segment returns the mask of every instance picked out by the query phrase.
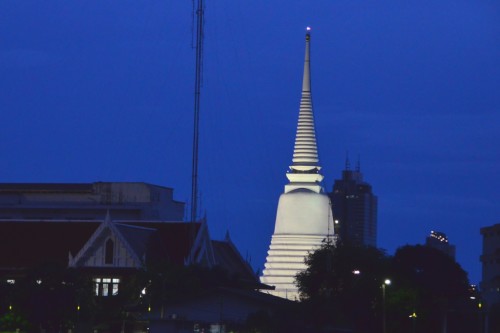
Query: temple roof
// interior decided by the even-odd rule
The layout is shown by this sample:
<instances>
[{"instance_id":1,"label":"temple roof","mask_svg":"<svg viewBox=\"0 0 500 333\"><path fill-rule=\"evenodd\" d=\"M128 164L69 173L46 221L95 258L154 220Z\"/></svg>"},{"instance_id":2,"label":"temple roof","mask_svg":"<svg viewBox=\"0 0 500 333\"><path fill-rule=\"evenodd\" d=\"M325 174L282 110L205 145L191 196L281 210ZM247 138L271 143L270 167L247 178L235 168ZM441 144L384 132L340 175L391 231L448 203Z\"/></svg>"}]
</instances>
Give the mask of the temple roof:
<instances>
[{"instance_id":1,"label":"temple roof","mask_svg":"<svg viewBox=\"0 0 500 333\"><path fill-rule=\"evenodd\" d=\"M55 263L67 266L69 254L75 255L84 245L99 226L101 222L55 222L23 221L14 220L0 222L0 268L13 269L31 268L42 265L46 263Z\"/></svg>"},{"instance_id":2,"label":"temple roof","mask_svg":"<svg viewBox=\"0 0 500 333\"><path fill-rule=\"evenodd\" d=\"M103 221L67 221L13 220L5 221L0 221L0 270L15 270L33 268L48 263L54 263L67 266L70 256L76 256L82 249L101 225ZM128 243L138 258L147 257L152 260L158 259L167 260L175 264L184 265L184 261L188 257L192 244L191 238L196 236L200 227L200 223L173 222L155 222L123 221L119 223L114 223L114 227Z\"/></svg>"}]
</instances>

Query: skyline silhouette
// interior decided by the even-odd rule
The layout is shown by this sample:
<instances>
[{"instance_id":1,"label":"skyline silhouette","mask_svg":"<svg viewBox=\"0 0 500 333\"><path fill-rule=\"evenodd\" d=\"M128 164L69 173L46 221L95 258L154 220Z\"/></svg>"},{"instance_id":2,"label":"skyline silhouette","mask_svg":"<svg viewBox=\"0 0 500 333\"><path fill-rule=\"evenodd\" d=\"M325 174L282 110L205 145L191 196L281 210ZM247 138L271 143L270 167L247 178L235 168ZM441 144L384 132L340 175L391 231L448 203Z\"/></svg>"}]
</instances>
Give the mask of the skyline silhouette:
<instances>
[{"instance_id":1,"label":"skyline silhouette","mask_svg":"<svg viewBox=\"0 0 500 333\"><path fill-rule=\"evenodd\" d=\"M304 28L312 26L311 63L312 88L319 156L327 192L344 169L346 150L353 158L360 155L362 172L378 197L378 246L392 254L397 247L407 244L423 244L431 230L444 232L456 247L457 260L468 273L472 283L480 282L481 227L499 223L499 177L500 69L500 5L493 1L476 2L443 0L439 2L382 0L357 3L344 1L307 3L286 1L243 3L224 1L205 2L205 46L200 120L199 207L200 217L206 214L212 238L222 239L227 230L243 255L251 258L253 267L262 269L275 222L278 199L286 182L285 172L291 163L301 90ZM94 0L81 3L23 1L0 3L0 29L4 32L0 46L0 112L4 129L0 132L0 149L3 159L0 182L57 182L142 181L174 188L175 199L189 202L191 185L191 155L194 85L193 13L192 2L102 3Z\"/></svg>"}]
</instances>

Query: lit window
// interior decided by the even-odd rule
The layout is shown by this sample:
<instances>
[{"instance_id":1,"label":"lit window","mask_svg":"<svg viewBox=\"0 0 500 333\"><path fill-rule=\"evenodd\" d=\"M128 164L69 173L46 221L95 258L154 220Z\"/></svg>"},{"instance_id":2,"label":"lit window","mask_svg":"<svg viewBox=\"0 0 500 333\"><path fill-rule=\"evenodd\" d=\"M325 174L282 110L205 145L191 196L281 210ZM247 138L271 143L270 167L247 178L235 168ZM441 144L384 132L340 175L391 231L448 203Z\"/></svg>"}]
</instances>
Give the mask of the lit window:
<instances>
[{"instance_id":1,"label":"lit window","mask_svg":"<svg viewBox=\"0 0 500 333\"><path fill-rule=\"evenodd\" d=\"M13 279L10 279L6 280L7 284L15 284L15 280Z\"/></svg>"},{"instance_id":2,"label":"lit window","mask_svg":"<svg viewBox=\"0 0 500 333\"><path fill-rule=\"evenodd\" d=\"M95 287L94 294L97 296L99 296L99 292L101 281L101 279L99 278L95 278L94 281Z\"/></svg>"},{"instance_id":3,"label":"lit window","mask_svg":"<svg viewBox=\"0 0 500 333\"><path fill-rule=\"evenodd\" d=\"M118 291L119 279L112 279L112 295L114 296L118 295Z\"/></svg>"},{"instance_id":4,"label":"lit window","mask_svg":"<svg viewBox=\"0 0 500 333\"><path fill-rule=\"evenodd\" d=\"M109 296L109 287L111 280L112 279L106 278L105 279L101 279L103 280L102 287L102 296Z\"/></svg>"},{"instance_id":5,"label":"lit window","mask_svg":"<svg viewBox=\"0 0 500 333\"><path fill-rule=\"evenodd\" d=\"M94 288L95 286L94 292L96 296L104 296L102 297L114 296L118 295L120 279L118 278L94 278Z\"/></svg>"}]
</instances>

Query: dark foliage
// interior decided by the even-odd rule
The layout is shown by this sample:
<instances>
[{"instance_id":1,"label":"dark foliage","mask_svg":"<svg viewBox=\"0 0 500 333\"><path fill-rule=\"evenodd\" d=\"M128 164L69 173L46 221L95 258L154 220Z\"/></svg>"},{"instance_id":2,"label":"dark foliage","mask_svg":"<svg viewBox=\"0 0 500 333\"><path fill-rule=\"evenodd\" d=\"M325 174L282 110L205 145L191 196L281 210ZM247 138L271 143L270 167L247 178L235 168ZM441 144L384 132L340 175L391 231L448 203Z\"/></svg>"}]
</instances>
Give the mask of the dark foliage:
<instances>
[{"instance_id":1,"label":"dark foliage","mask_svg":"<svg viewBox=\"0 0 500 333\"><path fill-rule=\"evenodd\" d=\"M408 283L420 289L424 298L445 298L450 299L467 296L469 287L467 274L456 261L442 252L430 247L419 245L415 246L405 246L398 249L395 254L393 260L396 274L401 277Z\"/></svg>"},{"instance_id":2,"label":"dark foliage","mask_svg":"<svg viewBox=\"0 0 500 333\"><path fill-rule=\"evenodd\" d=\"M63 329L73 328L81 316L83 318L90 316L95 308L92 291L91 279L73 269L68 269L59 265L48 263L30 271L22 278L17 278L15 284L1 286L0 290L3 306L2 317L0 329L11 329L11 325L17 325L19 329L31 331L43 328L49 331L57 331Z\"/></svg>"},{"instance_id":3,"label":"dark foliage","mask_svg":"<svg viewBox=\"0 0 500 333\"><path fill-rule=\"evenodd\" d=\"M409 313L415 312L418 316L415 330L425 332L438 332L447 326L449 332L454 323L461 322L458 332L466 327L470 317L475 315L474 304L469 301L469 284L466 272L453 259L442 252L430 247L419 245L402 247L397 250L393 258L393 272L395 283L390 294L390 300L393 310L391 314L394 323L405 322Z\"/></svg>"},{"instance_id":4,"label":"dark foliage","mask_svg":"<svg viewBox=\"0 0 500 333\"><path fill-rule=\"evenodd\" d=\"M317 324L315 330L348 328L354 332L380 332L382 328L383 309L385 304L387 328L387 332L441 332L445 324L449 332L462 332L466 329L477 328L478 312L476 303L470 301L467 274L453 259L435 249L423 246L406 246L398 249L393 257L388 256L382 251L375 248L327 243L306 258L307 269L296 276L302 302L301 306L308 322ZM383 281L389 277L393 283L385 288L385 303L383 298Z\"/></svg>"},{"instance_id":5,"label":"dark foliage","mask_svg":"<svg viewBox=\"0 0 500 333\"><path fill-rule=\"evenodd\" d=\"M304 307L306 312L310 314L310 320L322 326L329 325L352 327L363 329L373 328L378 309L378 300L380 293L380 287L387 275L390 262L384 252L372 247L359 247L339 243L335 245L326 242L320 249L310 254L306 259L307 269L296 276L301 298L305 303Z\"/></svg>"}]
</instances>

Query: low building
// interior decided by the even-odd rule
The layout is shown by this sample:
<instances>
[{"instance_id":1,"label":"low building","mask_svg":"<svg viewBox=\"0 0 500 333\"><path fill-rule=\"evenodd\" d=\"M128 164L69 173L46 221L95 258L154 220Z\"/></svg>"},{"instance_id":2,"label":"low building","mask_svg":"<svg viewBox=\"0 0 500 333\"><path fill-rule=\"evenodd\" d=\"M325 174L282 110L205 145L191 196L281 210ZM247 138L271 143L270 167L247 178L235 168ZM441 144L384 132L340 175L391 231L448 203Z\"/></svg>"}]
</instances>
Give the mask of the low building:
<instances>
[{"instance_id":1,"label":"low building","mask_svg":"<svg viewBox=\"0 0 500 333\"><path fill-rule=\"evenodd\" d=\"M185 267L194 264L208 269L221 268L233 283L234 290L224 291L223 294L237 295L239 290L244 290L247 296L238 298L243 302L259 289L268 287L259 283L257 275L242 257L227 234L223 241L211 240L207 222L203 220L192 222L183 221L184 203L173 200L172 189L144 183L92 183L88 184L0 184L0 316L11 307L16 293L11 290L26 288L26 283L42 287L54 279L50 275L54 268L71 270L85 276L91 288L87 291L104 312L135 313L135 317L147 322L156 318L164 319L165 312L159 315L158 308L148 311L146 300L156 295L148 295L147 288L151 281L144 280L144 276L151 276L150 267L157 266ZM204 323L196 311L183 311L183 318L193 323ZM75 299L65 298L60 298L69 306L83 313L86 306ZM44 312L33 308L30 315L42 321ZM94 318L103 322L103 316L94 313ZM144 289L144 301L139 296L139 292ZM130 296L131 292L135 293L133 305ZM242 305L241 309L254 309ZM29 302L40 302L39 298ZM169 302L165 298L160 302ZM244 317L244 311L239 314Z\"/></svg>"},{"instance_id":2,"label":"low building","mask_svg":"<svg viewBox=\"0 0 500 333\"><path fill-rule=\"evenodd\" d=\"M174 200L173 195L173 189L161 186L140 182L95 182L93 183L0 183L0 219L45 220L103 220L109 211L113 219L127 220L182 221L184 217L185 203Z\"/></svg>"}]
</instances>

